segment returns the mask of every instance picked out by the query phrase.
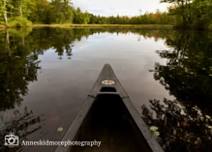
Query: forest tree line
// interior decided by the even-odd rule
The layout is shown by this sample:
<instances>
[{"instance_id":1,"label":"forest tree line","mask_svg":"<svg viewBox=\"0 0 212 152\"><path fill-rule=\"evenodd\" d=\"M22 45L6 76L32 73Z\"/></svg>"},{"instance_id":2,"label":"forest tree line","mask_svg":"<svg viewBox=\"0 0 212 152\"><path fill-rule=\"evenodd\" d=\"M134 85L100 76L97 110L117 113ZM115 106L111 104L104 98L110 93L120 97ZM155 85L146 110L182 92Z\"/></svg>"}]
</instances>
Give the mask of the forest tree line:
<instances>
[{"instance_id":1,"label":"forest tree line","mask_svg":"<svg viewBox=\"0 0 212 152\"><path fill-rule=\"evenodd\" d=\"M169 9L169 13L170 15L174 15L176 20L175 25L177 27L184 28L203 29L207 29L212 23L212 0L161 0L161 2L170 3L172 4L170 8Z\"/></svg>"},{"instance_id":2,"label":"forest tree line","mask_svg":"<svg viewBox=\"0 0 212 152\"><path fill-rule=\"evenodd\" d=\"M101 16L97 16L90 13L81 11L79 8L75 8L70 0L1 0L0 5L0 23L7 25L23 26L32 23L52 24L57 23L61 24L63 23L86 24L171 24L176 25L176 27L190 27L198 29L203 29L207 28L211 24L212 18L212 0L161 0L162 3L172 3L171 7L170 7L168 12L163 12L157 11L154 13L147 13L140 15L132 17L124 16L113 16L107 17Z\"/></svg>"}]
</instances>

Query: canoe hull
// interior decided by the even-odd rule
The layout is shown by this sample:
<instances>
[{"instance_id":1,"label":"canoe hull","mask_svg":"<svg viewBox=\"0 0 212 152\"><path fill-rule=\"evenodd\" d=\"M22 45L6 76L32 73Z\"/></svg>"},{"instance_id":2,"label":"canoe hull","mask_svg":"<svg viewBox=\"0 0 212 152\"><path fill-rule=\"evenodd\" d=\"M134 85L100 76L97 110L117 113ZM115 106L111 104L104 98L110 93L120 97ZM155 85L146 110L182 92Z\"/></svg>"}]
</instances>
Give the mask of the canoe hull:
<instances>
[{"instance_id":1,"label":"canoe hull","mask_svg":"<svg viewBox=\"0 0 212 152\"><path fill-rule=\"evenodd\" d=\"M88 96L81 110L65 135L63 140L82 141L90 141L94 140L101 141L101 147L82 147L76 146L68 147L58 147L55 152L63 152L67 151L80 152L100 152L98 151L105 152L164 152L160 146L155 139L150 133L146 125L142 119L140 115L133 105L129 97L119 81L115 75L110 65L106 64L100 74L94 86Z\"/></svg>"},{"instance_id":2,"label":"canoe hull","mask_svg":"<svg viewBox=\"0 0 212 152\"><path fill-rule=\"evenodd\" d=\"M75 140L80 141L92 141L94 140L101 141L101 147L72 147L71 151L76 152L100 152L98 151L105 152L136 152L141 151L151 152L151 150L146 142L146 141L140 132L123 102L119 95L113 94L102 94L97 96L92 106L79 130Z\"/></svg>"}]
</instances>

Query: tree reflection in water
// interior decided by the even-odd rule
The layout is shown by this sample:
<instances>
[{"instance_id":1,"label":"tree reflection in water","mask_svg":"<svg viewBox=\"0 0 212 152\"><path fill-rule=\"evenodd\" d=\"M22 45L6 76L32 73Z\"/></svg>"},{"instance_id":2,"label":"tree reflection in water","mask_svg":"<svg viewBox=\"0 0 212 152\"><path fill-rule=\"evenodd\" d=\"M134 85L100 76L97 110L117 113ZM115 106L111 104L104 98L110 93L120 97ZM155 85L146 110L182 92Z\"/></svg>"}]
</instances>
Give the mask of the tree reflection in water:
<instances>
[{"instance_id":1,"label":"tree reflection in water","mask_svg":"<svg viewBox=\"0 0 212 152\"><path fill-rule=\"evenodd\" d=\"M85 38L94 33L106 32L117 33L127 33L130 31L142 35L146 37L154 37L158 38L160 36L165 37L166 33L162 33L158 31L151 32L147 31L142 31L126 29L101 29L68 29L46 28L38 29L9 29L4 31L0 31L0 95L0 111L3 111L14 108L16 105L20 105L23 99L23 96L26 96L28 92L28 86L30 82L37 81L37 73L40 68L40 63L39 56L49 49L53 49L58 56L59 59L61 59L65 56L69 59L71 59L72 53L72 48L75 41L80 41L84 36Z\"/></svg>"},{"instance_id":2,"label":"tree reflection in water","mask_svg":"<svg viewBox=\"0 0 212 152\"><path fill-rule=\"evenodd\" d=\"M0 151L13 151L18 150L22 148L21 146L17 147L11 149L5 146L4 145L4 137L10 133L13 133L18 136L20 140L24 139L28 135L29 135L38 130L41 128L41 120L40 116L36 116L33 112L28 110L26 106L23 111L17 110L12 110L10 116L9 120L6 119L8 119L7 116L1 115L0 120Z\"/></svg>"},{"instance_id":3,"label":"tree reflection in water","mask_svg":"<svg viewBox=\"0 0 212 152\"><path fill-rule=\"evenodd\" d=\"M58 56L62 56L65 51L67 57L70 57L72 52L71 47L72 42L76 39L75 35L72 30L60 30L56 29L48 30L49 29L42 30L26 31L22 29L19 31L13 29L0 32L0 95L0 151L12 151L19 150L21 147L11 149L7 149L4 145L4 136L12 132L19 136L21 139L25 138L36 131L41 128L40 117L33 114L34 113L26 108L21 112L17 106L21 107L23 98L28 92L28 87L29 83L37 80L37 73L40 68L39 64L40 61L38 56L48 49L53 48L58 55ZM79 40L83 35L78 35Z\"/></svg>"},{"instance_id":4,"label":"tree reflection in water","mask_svg":"<svg viewBox=\"0 0 212 152\"><path fill-rule=\"evenodd\" d=\"M161 58L167 59L167 65L162 65L158 63L155 65L155 69L154 78L159 81L163 85L164 85L166 89L170 91L171 94L175 96L178 100L188 104L196 104L203 109L211 113L212 103L212 42L212 33L198 32L186 32L182 33L176 32L171 38L167 38L166 43L174 49L159 51L158 52Z\"/></svg>"},{"instance_id":5,"label":"tree reflection in water","mask_svg":"<svg viewBox=\"0 0 212 152\"><path fill-rule=\"evenodd\" d=\"M163 102L155 99L150 101L150 109L146 106L142 106L143 114L143 118L148 125L157 133L159 141L165 150L169 152L181 152L185 151L192 152L208 152L212 150L212 120L211 118L212 98L212 38L211 33L199 32L175 32L172 36L166 38L166 44L172 48L168 50L157 51L161 58L168 60L165 65L156 62L154 73L154 78L160 82L170 93L177 98L173 101L165 99ZM150 126L155 126L154 128Z\"/></svg>"},{"instance_id":6,"label":"tree reflection in water","mask_svg":"<svg viewBox=\"0 0 212 152\"><path fill-rule=\"evenodd\" d=\"M16 31L12 29L0 33L0 112L5 112L12 109L21 104L22 99L28 92L28 87L29 83L37 80L37 73L40 67L39 55L44 53L48 49L52 48L61 60L65 54L70 60L72 53L72 49L74 42L95 33L105 32L116 33L125 33L130 32L147 37L161 38L166 39L166 43L174 50L157 51L161 58L167 59L167 65L155 64L154 78L160 81L181 104L175 101L164 100L164 104L156 100L151 100L152 109L156 115L151 114L150 109L143 106L144 119L150 126L158 126L160 133L159 138L166 151L206 151L211 149L211 118L204 113L211 113L212 89L212 38L211 33L195 32L188 32L152 31L121 29L54 29L45 28L47 29L35 29L27 31ZM10 124L16 124L20 130L25 128L34 121L31 112L25 112L17 119L10 121L7 126L9 132L12 128ZM1 138L5 129L0 128ZM24 133L20 133L21 136L27 135L28 131Z\"/></svg>"},{"instance_id":7,"label":"tree reflection in water","mask_svg":"<svg viewBox=\"0 0 212 152\"><path fill-rule=\"evenodd\" d=\"M155 99L150 101L150 108L147 108L147 106L143 105L142 108L143 113L142 117L148 126L154 126L159 129L157 130L159 133L158 139L165 151L170 152L207 152L211 151L212 147L212 118L204 113L196 106L186 106L182 104L175 100L173 101L165 99L164 98L163 102Z\"/></svg>"},{"instance_id":8,"label":"tree reflection in water","mask_svg":"<svg viewBox=\"0 0 212 152\"><path fill-rule=\"evenodd\" d=\"M20 105L23 99L23 96L27 95L28 91L28 85L30 82L37 81L37 73L40 68L40 61L38 56L50 48L53 48L60 58L62 58L63 54L66 53L67 57L70 58L72 54L72 44L75 40L79 39L80 40L82 36L89 34L84 31L80 33L74 30L49 29L48 29L34 29L33 31L29 30L29 31L21 29L17 30L12 29L0 32L0 79L0 111L14 108L16 105Z\"/></svg>"}]
</instances>

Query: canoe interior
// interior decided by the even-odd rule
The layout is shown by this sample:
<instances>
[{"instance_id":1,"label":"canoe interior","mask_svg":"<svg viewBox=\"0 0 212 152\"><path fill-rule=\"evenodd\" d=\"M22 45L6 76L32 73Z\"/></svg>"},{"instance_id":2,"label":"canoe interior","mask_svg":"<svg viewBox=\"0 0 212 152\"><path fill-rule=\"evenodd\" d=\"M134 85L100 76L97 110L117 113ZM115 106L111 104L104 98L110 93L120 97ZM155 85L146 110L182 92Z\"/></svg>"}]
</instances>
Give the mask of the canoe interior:
<instances>
[{"instance_id":1,"label":"canoe interior","mask_svg":"<svg viewBox=\"0 0 212 152\"><path fill-rule=\"evenodd\" d=\"M103 93L99 94L94 100L93 104L83 122L74 139L80 141L87 141L94 140L101 141L101 147L71 147L71 152L128 152L151 152L151 151L146 141L140 131L135 124L132 118L123 102L121 97L117 94L109 93L104 94L105 90L106 92L111 91L115 92L116 90L109 88L102 88L101 90Z\"/></svg>"}]
</instances>

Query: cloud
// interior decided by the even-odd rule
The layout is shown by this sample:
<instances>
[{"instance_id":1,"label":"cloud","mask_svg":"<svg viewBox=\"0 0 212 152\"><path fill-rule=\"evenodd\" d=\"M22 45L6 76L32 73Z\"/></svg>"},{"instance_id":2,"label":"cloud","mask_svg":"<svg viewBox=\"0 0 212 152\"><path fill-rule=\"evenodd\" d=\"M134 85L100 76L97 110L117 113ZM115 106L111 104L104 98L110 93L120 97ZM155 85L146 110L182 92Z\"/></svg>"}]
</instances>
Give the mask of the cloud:
<instances>
[{"instance_id":1,"label":"cloud","mask_svg":"<svg viewBox=\"0 0 212 152\"><path fill-rule=\"evenodd\" d=\"M87 11L95 14L98 15L108 16L113 15L126 15L130 16L139 15L140 13L151 12L155 12L156 10L165 11L167 10L168 4L162 4L161 5L160 0L72 0L75 7L80 7L83 11Z\"/></svg>"}]
</instances>

